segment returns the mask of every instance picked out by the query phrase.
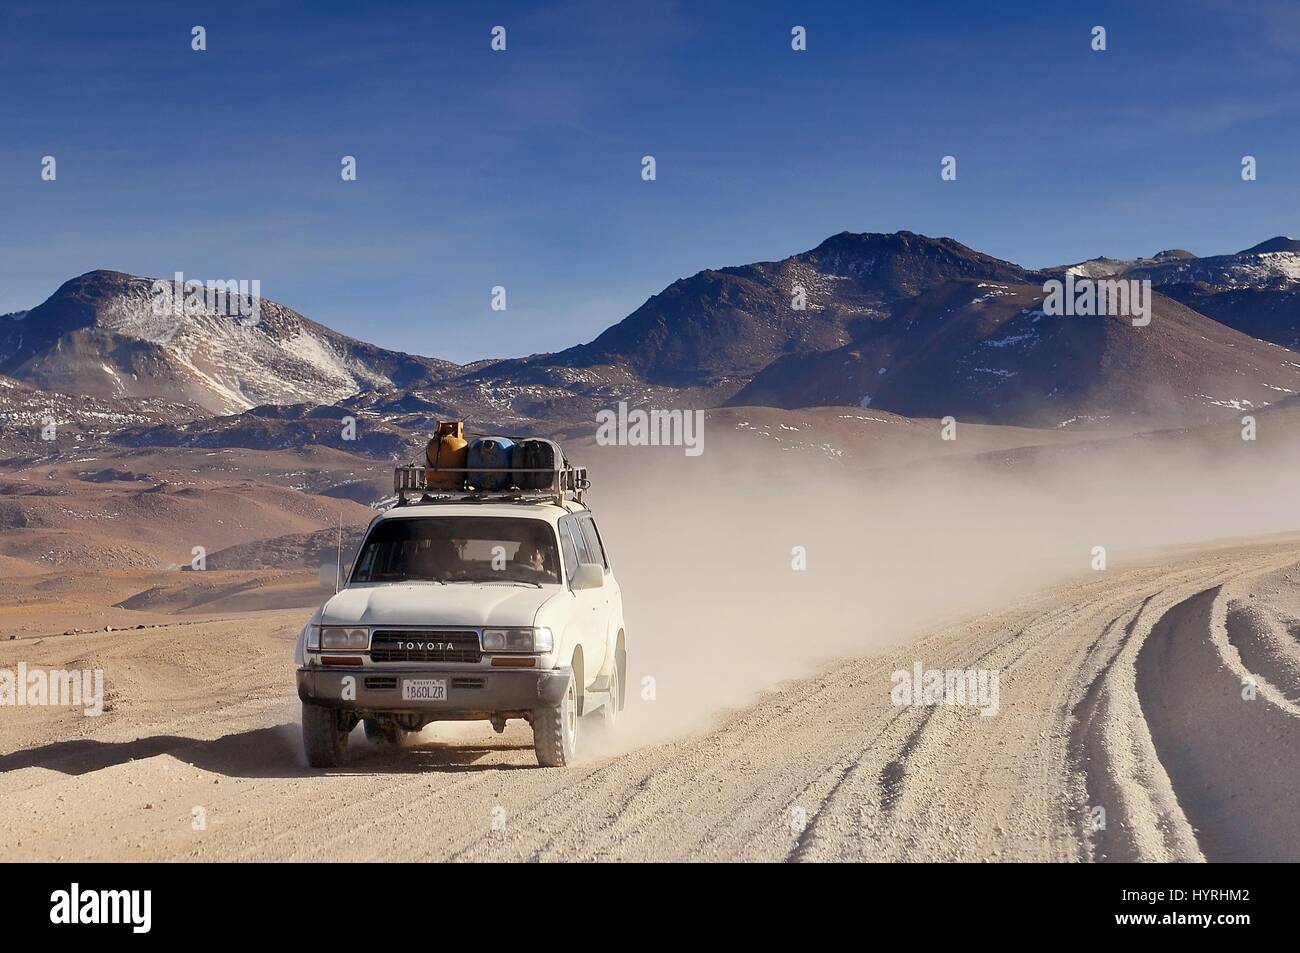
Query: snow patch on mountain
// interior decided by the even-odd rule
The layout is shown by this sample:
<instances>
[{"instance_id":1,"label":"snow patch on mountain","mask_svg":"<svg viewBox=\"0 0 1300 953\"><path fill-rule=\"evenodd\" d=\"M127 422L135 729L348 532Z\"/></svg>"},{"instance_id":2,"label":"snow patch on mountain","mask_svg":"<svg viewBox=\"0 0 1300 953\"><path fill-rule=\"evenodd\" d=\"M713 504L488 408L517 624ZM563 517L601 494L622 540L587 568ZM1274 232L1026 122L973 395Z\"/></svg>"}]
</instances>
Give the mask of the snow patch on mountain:
<instances>
[{"instance_id":1,"label":"snow patch on mountain","mask_svg":"<svg viewBox=\"0 0 1300 953\"><path fill-rule=\"evenodd\" d=\"M18 326L14 315L0 317L0 369L41 388L73 390L85 385L86 393L100 397L156 397L198 404L218 414L235 414L262 404L333 403L364 391L427 383L454 365L376 348L316 324L291 309L263 297L254 313L220 314L201 299L184 302L190 307L173 308L174 295L155 294L156 281L112 272L91 272L65 284Z\"/></svg>"},{"instance_id":2,"label":"snow patch on mountain","mask_svg":"<svg viewBox=\"0 0 1300 953\"><path fill-rule=\"evenodd\" d=\"M1157 286L1188 282L1205 282L1223 288L1259 288L1300 282L1300 254L1284 251L1207 258L1165 263L1157 266L1133 268L1125 274L1132 278L1148 278Z\"/></svg>"}]
</instances>

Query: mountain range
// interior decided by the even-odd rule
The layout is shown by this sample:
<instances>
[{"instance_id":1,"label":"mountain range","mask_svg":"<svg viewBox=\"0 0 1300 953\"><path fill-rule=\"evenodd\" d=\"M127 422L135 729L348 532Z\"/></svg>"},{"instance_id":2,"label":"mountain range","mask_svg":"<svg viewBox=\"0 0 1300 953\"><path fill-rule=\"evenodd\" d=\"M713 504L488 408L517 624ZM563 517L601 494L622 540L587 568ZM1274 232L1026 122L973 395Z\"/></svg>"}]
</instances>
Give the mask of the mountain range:
<instances>
[{"instance_id":1,"label":"mountain range","mask_svg":"<svg viewBox=\"0 0 1300 953\"><path fill-rule=\"evenodd\" d=\"M1300 242L1279 236L1234 254L1200 257L1179 248L1134 260L1104 258L1035 271L983 254L947 237L844 232L789 258L701 272L675 282L591 341L556 353L462 364L385 349L338 333L277 302L263 299L256 324L202 309L192 314L157 313L152 279L98 270L73 278L29 311L0 316L0 408L5 446L31 445L33 420L53 416L87 438L165 445L273 447L338 442L340 416L363 420L364 452L385 457L405 452L439 417L464 417L483 430L539 429L557 433L590 429L596 410L619 402L664 407L855 405L904 415L1043 427L1178 426L1226 418L1300 393ZM1044 311L1044 281L1067 276L1150 281L1153 290L1151 324L1136 328L1125 317L1049 317Z\"/></svg>"}]
</instances>

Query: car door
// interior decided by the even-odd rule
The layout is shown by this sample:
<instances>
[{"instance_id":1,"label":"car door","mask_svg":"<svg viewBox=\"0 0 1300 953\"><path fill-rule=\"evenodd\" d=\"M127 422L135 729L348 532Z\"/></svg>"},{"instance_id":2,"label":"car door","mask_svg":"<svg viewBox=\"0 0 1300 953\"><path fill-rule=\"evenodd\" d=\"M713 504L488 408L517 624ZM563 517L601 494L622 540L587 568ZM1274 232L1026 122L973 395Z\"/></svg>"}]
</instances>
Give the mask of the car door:
<instances>
[{"instance_id":1,"label":"car door","mask_svg":"<svg viewBox=\"0 0 1300 953\"><path fill-rule=\"evenodd\" d=\"M585 538L571 516L560 520L559 527L565 560L566 584L570 585L570 594L575 602L573 618L583 650L584 666L584 681L589 685L600 671L604 661L605 651L603 630L598 632L604 589L572 590L572 581L579 563L595 561L587 549Z\"/></svg>"},{"instance_id":2,"label":"car door","mask_svg":"<svg viewBox=\"0 0 1300 953\"><path fill-rule=\"evenodd\" d=\"M612 650L610 636L611 620L616 614L621 616L621 612L617 612L620 606L621 594L618 589L597 527L593 515L585 514L577 518L577 523L585 540L588 552L594 562L602 566L604 574L604 587L598 591L601 595L597 613L599 620L597 628L601 634L606 653Z\"/></svg>"}]
</instances>

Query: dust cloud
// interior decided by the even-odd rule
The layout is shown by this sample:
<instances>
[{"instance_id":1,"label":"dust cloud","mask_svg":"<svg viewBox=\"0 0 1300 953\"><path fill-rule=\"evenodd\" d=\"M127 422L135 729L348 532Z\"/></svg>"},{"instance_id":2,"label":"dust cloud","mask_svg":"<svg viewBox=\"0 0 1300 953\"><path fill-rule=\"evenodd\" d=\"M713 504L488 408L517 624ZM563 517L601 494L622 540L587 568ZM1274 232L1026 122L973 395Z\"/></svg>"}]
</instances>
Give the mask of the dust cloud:
<instances>
[{"instance_id":1,"label":"dust cloud","mask_svg":"<svg viewBox=\"0 0 1300 953\"><path fill-rule=\"evenodd\" d=\"M703 456L690 458L671 448L583 448L595 484L589 498L605 536L623 594L629 642L628 698L617 747L631 747L708 726L723 709L753 701L757 693L790 678L808 675L832 658L879 653L951 620L995 609L1047 586L1094 577L1094 547L1105 546L1108 569L1172 559L1170 548L1195 542L1300 530L1300 495L1295 491L1300 453L1294 441L1242 441L1237 427L1226 427L932 460L903 468L887 468L887 443L870 459L848 463L814 455L760 454L716 441ZM806 553L806 570L794 569L798 546Z\"/></svg>"}]
</instances>

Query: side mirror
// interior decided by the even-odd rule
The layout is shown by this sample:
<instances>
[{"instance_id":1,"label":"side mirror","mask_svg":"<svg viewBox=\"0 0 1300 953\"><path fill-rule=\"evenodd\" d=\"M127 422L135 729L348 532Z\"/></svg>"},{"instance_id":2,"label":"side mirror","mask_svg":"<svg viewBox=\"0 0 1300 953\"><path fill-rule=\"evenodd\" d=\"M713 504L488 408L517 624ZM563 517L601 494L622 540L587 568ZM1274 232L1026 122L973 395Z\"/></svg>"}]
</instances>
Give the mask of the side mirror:
<instances>
[{"instance_id":1,"label":"side mirror","mask_svg":"<svg viewBox=\"0 0 1300 953\"><path fill-rule=\"evenodd\" d=\"M575 573L571 583L571 589L578 590L597 589L604 586L604 571L601 565L593 563L581 563Z\"/></svg>"}]
</instances>

